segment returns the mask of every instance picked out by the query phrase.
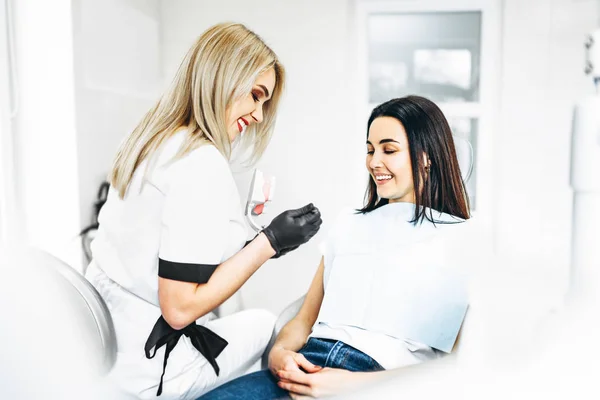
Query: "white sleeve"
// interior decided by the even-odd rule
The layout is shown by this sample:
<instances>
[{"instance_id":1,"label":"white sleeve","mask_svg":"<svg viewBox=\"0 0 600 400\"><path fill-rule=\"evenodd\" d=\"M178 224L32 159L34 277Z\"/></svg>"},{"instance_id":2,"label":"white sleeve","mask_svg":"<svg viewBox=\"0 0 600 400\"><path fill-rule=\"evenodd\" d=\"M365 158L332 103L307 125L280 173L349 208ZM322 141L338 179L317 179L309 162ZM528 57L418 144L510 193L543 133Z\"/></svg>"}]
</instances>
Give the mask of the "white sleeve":
<instances>
[{"instance_id":1,"label":"white sleeve","mask_svg":"<svg viewBox=\"0 0 600 400\"><path fill-rule=\"evenodd\" d=\"M210 151L202 151L172 163L166 176L167 183L161 223L161 231L159 253L159 276L171 279L192 282L205 283L221 262L227 243L227 232L229 219L230 191L231 176L228 165L220 155Z\"/></svg>"}]
</instances>

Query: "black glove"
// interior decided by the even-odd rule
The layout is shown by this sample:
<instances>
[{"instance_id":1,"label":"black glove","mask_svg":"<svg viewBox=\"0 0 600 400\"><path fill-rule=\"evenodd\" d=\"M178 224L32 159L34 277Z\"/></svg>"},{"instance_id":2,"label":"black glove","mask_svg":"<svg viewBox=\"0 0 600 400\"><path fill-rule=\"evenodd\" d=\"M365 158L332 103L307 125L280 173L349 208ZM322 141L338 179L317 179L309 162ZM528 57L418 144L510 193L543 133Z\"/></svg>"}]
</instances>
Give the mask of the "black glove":
<instances>
[{"instance_id":1,"label":"black glove","mask_svg":"<svg viewBox=\"0 0 600 400\"><path fill-rule=\"evenodd\" d=\"M288 210L275 217L269 225L262 231L269 241L276 253L273 258L277 258L295 249L312 238L318 231L322 222L319 210L311 203L297 210Z\"/></svg>"}]
</instances>

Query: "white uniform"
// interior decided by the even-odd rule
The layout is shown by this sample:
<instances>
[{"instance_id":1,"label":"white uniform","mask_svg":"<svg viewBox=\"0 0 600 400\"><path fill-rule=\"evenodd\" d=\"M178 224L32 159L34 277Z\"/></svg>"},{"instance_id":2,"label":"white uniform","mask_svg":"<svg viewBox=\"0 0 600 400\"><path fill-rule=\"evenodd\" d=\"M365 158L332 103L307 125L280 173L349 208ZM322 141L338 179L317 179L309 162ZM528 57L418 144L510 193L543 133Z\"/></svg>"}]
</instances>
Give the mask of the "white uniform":
<instances>
[{"instance_id":1,"label":"white uniform","mask_svg":"<svg viewBox=\"0 0 600 400\"><path fill-rule=\"evenodd\" d=\"M205 145L191 152L184 157L173 161L186 132L182 130L169 139L152 161L155 165L145 177L146 162L139 165L123 200L112 188L99 216L100 227L92 246L93 260L85 275L98 290L110 309L117 333L118 357L111 376L123 390L140 398L155 398L163 381L161 399L193 399L216 386L245 373L259 360L271 337L275 317L266 311L252 310L217 319L211 312L195 322L201 327L191 326L180 332L173 330L162 320L158 297L158 277L204 284L217 266L242 248L247 236L237 189L227 161L213 145ZM173 347L162 378L166 347Z\"/></svg>"},{"instance_id":2,"label":"white uniform","mask_svg":"<svg viewBox=\"0 0 600 400\"><path fill-rule=\"evenodd\" d=\"M441 354L438 350L450 352L468 306L465 269L461 259L466 244L460 240L469 223L445 214L433 211L434 220L447 223L433 224L426 219L420 225L409 222L414 218L415 205L411 203L392 203L365 214L348 211L343 212L332 229L323 247L324 259L324 299L311 336L342 341L372 357L387 369L397 368L436 358Z\"/></svg>"}]
</instances>

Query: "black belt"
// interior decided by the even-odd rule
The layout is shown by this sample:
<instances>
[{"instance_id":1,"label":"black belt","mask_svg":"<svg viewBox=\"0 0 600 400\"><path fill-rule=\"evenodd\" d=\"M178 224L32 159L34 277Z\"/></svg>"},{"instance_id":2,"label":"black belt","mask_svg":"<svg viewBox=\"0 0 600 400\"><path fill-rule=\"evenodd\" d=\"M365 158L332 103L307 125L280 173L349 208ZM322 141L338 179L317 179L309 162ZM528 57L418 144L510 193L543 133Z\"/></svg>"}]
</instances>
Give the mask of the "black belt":
<instances>
[{"instance_id":1,"label":"black belt","mask_svg":"<svg viewBox=\"0 0 600 400\"><path fill-rule=\"evenodd\" d=\"M175 348L181 336L184 335L190 338L192 345L203 355L213 368L217 376L219 375L219 368L216 359L229 343L227 341L207 328L201 325L197 325L195 322L180 330L173 329L161 316L157 321L149 336L145 345L145 354L148 359L152 359L155 355L157 350L164 345L166 345L162 372L160 382L156 396L160 396L162 392L163 380L169 355L171 351ZM150 352L154 347L154 352Z\"/></svg>"}]
</instances>

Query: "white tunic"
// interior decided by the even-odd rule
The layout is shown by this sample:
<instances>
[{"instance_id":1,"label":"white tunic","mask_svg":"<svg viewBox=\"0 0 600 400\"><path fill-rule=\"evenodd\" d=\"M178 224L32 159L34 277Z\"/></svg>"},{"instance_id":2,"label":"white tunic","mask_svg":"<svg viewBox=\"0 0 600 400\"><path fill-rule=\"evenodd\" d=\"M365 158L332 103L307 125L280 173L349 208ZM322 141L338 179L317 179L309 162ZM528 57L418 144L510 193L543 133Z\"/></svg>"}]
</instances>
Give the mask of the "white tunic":
<instances>
[{"instance_id":1,"label":"white tunic","mask_svg":"<svg viewBox=\"0 0 600 400\"><path fill-rule=\"evenodd\" d=\"M460 239L469 223L448 215L433 211L434 220L447 223L434 224L425 219L422 224L415 225L410 222L414 216L415 206L410 203L391 203L366 214L357 214L351 210L343 212L328 235L324 248L324 299L311 336L343 341L369 355L387 369L396 368L439 357L439 351L450 352L468 306L466 268L460 260L468 244Z\"/></svg>"},{"instance_id":2,"label":"white tunic","mask_svg":"<svg viewBox=\"0 0 600 400\"><path fill-rule=\"evenodd\" d=\"M100 225L97 236L92 244L93 260L86 275L99 291L110 309L116 329L118 345L118 357L111 375L124 390L140 398L155 398L163 367L164 346L157 351L155 358L147 359L143 347L161 313L158 298L158 277L159 259L174 263L184 263L206 273L203 266L220 264L243 247L247 234L237 189L227 161L213 145L202 146L180 159L173 161L185 134L182 129L165 143L150 174L145 177L146 161L138 167L124 199L120 199L112 187L99 216ZM207 361L192 345L188 337L182 336L169 357L164 379L162 399L182 398L198 381ZM197 324L205 325L211 314L198 319Z\"/></svg>"}]
</instances>

